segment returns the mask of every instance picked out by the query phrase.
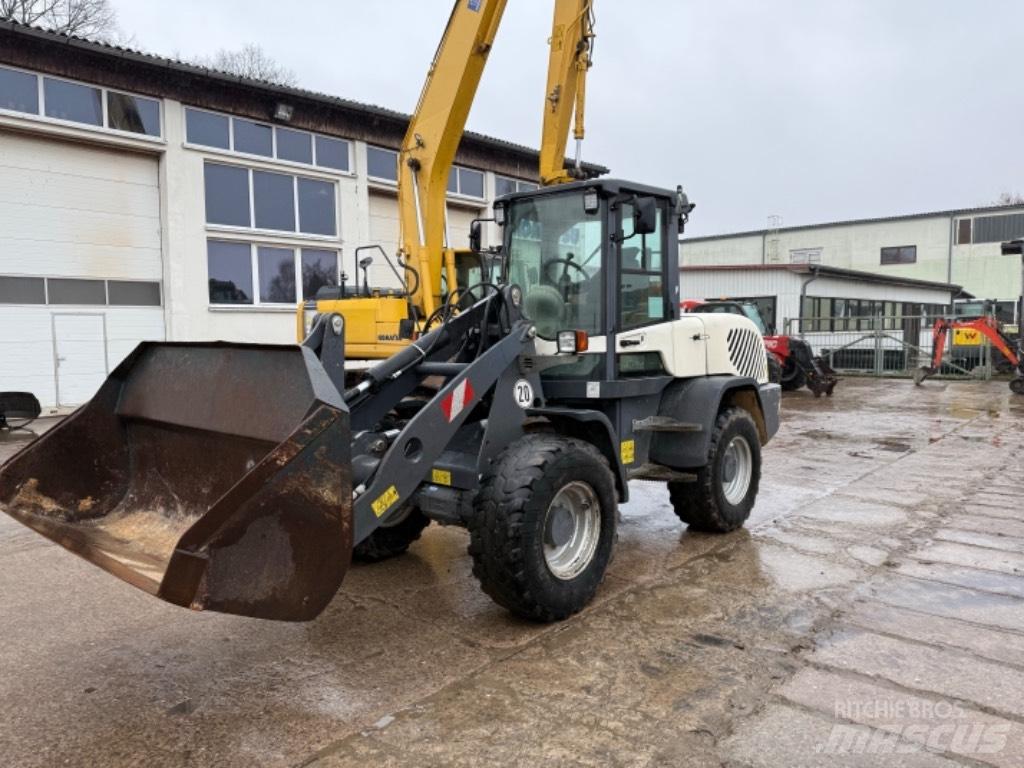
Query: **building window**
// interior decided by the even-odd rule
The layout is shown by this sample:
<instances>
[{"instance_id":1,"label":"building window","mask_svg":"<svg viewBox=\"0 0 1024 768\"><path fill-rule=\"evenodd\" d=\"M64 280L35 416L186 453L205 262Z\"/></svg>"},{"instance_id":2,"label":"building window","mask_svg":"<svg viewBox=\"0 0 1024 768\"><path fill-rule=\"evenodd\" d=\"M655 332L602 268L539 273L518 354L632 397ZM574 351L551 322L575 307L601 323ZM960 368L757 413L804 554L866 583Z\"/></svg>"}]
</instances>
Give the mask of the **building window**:
<instances>
[{"instance_id":1,"label":"building window","mask_svg":"<svg viewBox=\"0 0 1024 768\"><path fill-rule=\"evenodd\" d=\"M336 226L334 188L332 183L311 179L298 177L298 195L299 227L301 232L305 233L332 236L336 236Z\"/></svg>"},{"instance_id":2,"label":"building window","mask_svg":"<svg viewBox=\"0 0 1024 768\"><path fill-rule=\"evenodd\" d=\"M4 109L33 114L39 114L39 99L37 77L32 74L0 67L0 109Z\"/></svg>"},{"instance_id":3,"label":"building window","mask_svg":"<svg viewBox=\"0 0 1024 768\"><path fill-rule=\"evenodd\" d=\"M186 109L186 138L188 143L222 149L230 149L230 123L228 117L212 113L191 109Z\"/></svg>"},{"instance_id":4,"label":"building window","mask_svg":"<svg viewBox=\"0 0 1024 768\"><path fill-rule=\"evenodd\" d=\"M509 177L496 175L495 180L495 193L497 197L520 192L532 191L537 189L538 185L535 183Z\"/></svg>"},{"instance_id":5,"label":"building window","mask_svg":"<svg viewBox=\"0 0 1024 768\"><path fill-rule=\"evenodd\" d=\"M251 245L247 243L242 243L208 240L208 273L210 302L214 304L252 304L254 300L252 272Z\"/></svg>"},{"instance_id":6,"label":"building window","mask_svg":"<svg viewBox=\"0 0 1024 768\"><path fill-rule=\"evenodd\" d=\"M208 247L209 301L216 305L292 305L307 298L313 298L321 287L338 285L339 269L339 256L336 250L286 247L274 245L209 239Z\"/></svg>"},{"instance_id":7,"label":"building window","mask_svg":"<svg viewBox=\"0 0 1024 768\"><path fill-rule=\"evenodd\" d=\"M367 173L369 177L393 182L397 182L398 176L397 161L398 153L394 151L372 146L367 146Z\"/></svg>"},{"instance_id":8,"label":"building window","mask_svg":"<svg viewBox=\"0 0 1024 768\"><path fill-rule=\"evenodd\" d=\"M350 145L348 141L290 128L271 125L192 108L186 108L186 140L188 144L219 149L345 172L350 168Z\"/></svg>"},{"instance_id":9,"label":"building window","mask_svg":"<svg viewBox=\"0 0 1024 768\"><path fill-rule=\"evenodd\" d=\"M302 248L301 256L302 292L304 299L314 298L321 287L336 286L338 282L338 252L326 250Z\"/></svg>"},{"instance_id":10,"label":"building window","mask_svg":"<svg viewBox=\"0 0 1024 768\"><path fill-rule=\"evenodd\" d=\"M161 306L160 282L117 280L0 276L0 304L102 305L119 306Z\"/></svg>"},{"instance_id":11,"label":"building window","mask_svg":"<svg viewBox=\"0 0 1024 768\"><path fill-rule=\"evenodd\" d=\"M295 232L294 176L283 174L252 170L254 227L261 229Z\"/></svg>"},{"instance_id":12,"label":"building window","mask_svg":"<svg viewBox=\"0 0 1024 768\"><path fill-rule=\"evenodd\" d=\"M156 282L138 281L127 281L107 280L108 303L112 305L127 306L161 306L161 301L160 283Z\"/></svg>"},{"instance_id":13,"label":"building window","mask_svg":"<svg viewBox=\"0 0 1024 768\"><path fill-rule=\"evenodd\" d=\"M317 135L315 139L316 162L317 166L348 172L349 168L349 157L350 153L349 142L343 140Z\"/></svg>"},{"instance_id":14,"label":"building window","mask_svg":"<svg viewBox=\"0 0 1024 768\"><path fill-rule=\"evenodd\" d=\"M292 249L266 246L257 246L257 260L259 277L260 301L264 303L278 303L295 304L297 300L296 293L295 266L295 254Z\"/></svg>"},{"instance_id":15,"label":"building window","mask_svg":"<svg viewBox=\"0 0 1024 768\"><path fill-rule=\"evenodd\" d=\"M107 91L107 122L109 128L157 137L161 136L160 119L160 107L159 102L155 100L118 92Z\"/></svg>"},{"instance_id":16,"label":"building window","mask_svg":"<svg viewBox=\"0 0 1024 768\"><path fill-rule=\"evenodd\" d=\"M45 113L48 117L99 126L103 125L102 93L101 89L61 80L44 77L44 93Z\"/></svg>"},{"instance_id":17,"label":"building window","mask_svg":"<svg viewBox=\"0 0 1024 768\"><path fill-rule=\"evenodd\" d=\"M103 280L72 279L60 279L52 278L47 280L48 299L50 304L102 305L107 304L105 284Z\"/></svg>"},{"instance_id":18,"label":"building window","mask_svg":"<svg viewBox=\"0 0 1024 768\"><path fill-rule=\"evenodd\" d=\"M973 243L991 243L1008 241L1024 236L1024 213L997 215L976 217L973 221Z\"/></svg>"},{"instance_id":19,"label":"building window","mask_svg":"<svg viewBox=\"0 0 1024 768\"><path fill-rule=\"evenodd\" d=\"M271 126L236 118L232 118L233 132L233 147L234 151L266 157L273 157L273 130Z\"/></svg>"},{"instance_id":20,"label":"building window","mask_svg":"<svg viewBox=\"0 0 1024 768\"><path fill-rule=\"evenodd\" d=\"M41 76L28 72L0 67L0 109L47 117L97 127L155 137L161 137L160 101L67 80ZM42 82L42 104L40 104L40 78Z\"/></svg>"},{"instance_id":21,"label":"building window","mask_svg":"<svg viewBox=\"0 0 1024 768\"><path fill-rule=\"evenodd\" d=\"M249 187L249 172L246 168L206 162L204 172L206 223L245 227L251 227Z\"/></svg>"},{"instance_id":22,"label":"building window","mask_svg":"<svg viewBox=\"0 0 1024 768\"><path fill-rule=\"evenodd\" d=\"M881 248L881 265L888 265L916 263L917 257L916 246L901 246L897 247L885 247Z\"/></svg>"},{"instance_id":23,"label":"building window","mask_svg":"<svg viewBox=\"0 0 1024 768\"><path fill-rule=\"evenodd\" d=\"M337 235L335 183L292 175L209 162L204 165L207 224L234 226L333 237Z\"/></svg>"},{"instance_id":24,"label":"building window","mask_svg":"<svg viewBox=\"0 0 1024 768\"><path fill-rule=\"evenodd\" d=\"M807 248L790 250L790 264L816 264L821 263L822 248Z\"/></svg>"},{"instance_id":25,"label":"building window","mask_svg":"<svg viewBox=\"0 0 1024 768\"><path fill-rule=\"evenodd\" d=\"M956 244L970 244L972 241L972 219L967 218L957 220L956 225Z\"/></svg>"},{"instance_id":26,"label":"building window","mask_svg":"<svg viewBox=\"0 0 1024 768\"><path fill-rule=\"evenodd\" d=\"M46 304L45 280L41 278L9 276L0 276L0 304Z\"/></svg>"},{"instance_id":27,"label":"building window","mask_svg":"<svg viewBox=\"0 0 1024 768\"><path fill-rule=\"evenodd\" d=\"M276 128L277 156L280 159L311 165L313 161L312 136L305 132L281 128Z\"/></svg>"}]
</instances>

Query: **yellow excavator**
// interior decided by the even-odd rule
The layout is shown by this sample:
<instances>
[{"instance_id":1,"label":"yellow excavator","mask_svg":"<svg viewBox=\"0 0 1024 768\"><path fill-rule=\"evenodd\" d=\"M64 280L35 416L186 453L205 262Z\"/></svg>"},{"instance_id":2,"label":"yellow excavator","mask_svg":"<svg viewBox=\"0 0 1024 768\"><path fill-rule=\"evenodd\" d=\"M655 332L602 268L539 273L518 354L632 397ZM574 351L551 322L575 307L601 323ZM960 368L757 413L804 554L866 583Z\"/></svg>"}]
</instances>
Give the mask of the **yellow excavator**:
<instances>
[{"instance_id":1,"label":"yellow excavator","mask_svg":"<svg viewBox=\"0 0 1024 768\"><path fill-rule=\"evenodd\" d=\"M491 281L492 263L481 250L479 222L474 223L469 249L455 248L448 235L446 210L449 175L477 89L504 12L506 0L459 0L454 6L398 154L398 201L400 217L400 240L396 261L403 274L403 289L375 289L368 286L367 271L375 250L401 275L381 246L362 246L355 250L356 269L353 284L322 288L315 298L298 306L296 337L300 343L311 330L316 315L340 312L346 323L346 356L351 359L385 359L406 346L457 305L469 306L476 297L471 288ZM593 0L555 0L544 107L539 176L542 186L569 182L585 176L580 161L580 145L584 137L585 84L594 44ZM576 142L575 160L568 168L564 158L571 124ZM357 277L362 268L362 286Z\"/></svg>"}]
</instances>

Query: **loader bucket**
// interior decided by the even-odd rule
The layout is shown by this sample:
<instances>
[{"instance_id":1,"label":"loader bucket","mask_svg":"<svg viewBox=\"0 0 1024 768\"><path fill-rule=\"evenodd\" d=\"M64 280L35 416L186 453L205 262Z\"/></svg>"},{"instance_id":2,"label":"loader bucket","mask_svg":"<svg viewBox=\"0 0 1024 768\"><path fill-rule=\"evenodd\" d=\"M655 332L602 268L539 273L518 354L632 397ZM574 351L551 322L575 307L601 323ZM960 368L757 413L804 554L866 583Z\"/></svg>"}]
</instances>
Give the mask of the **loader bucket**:
<instances>
[{"instance_id":1,"label":"loader bucket","mask_svg":"<svg viewBox=\"0 0 1024 768\"><path fill-rule=\"evenodd\" d=\"M15 519L119 578L159 598L181 606L263 618L300 621L315 618L333 597L348 567L352 547L349 413L313 352L303 347L212 343L143 343L112 373L89 403L0 466L0 507Z\"/></svg>"}]
</instances>

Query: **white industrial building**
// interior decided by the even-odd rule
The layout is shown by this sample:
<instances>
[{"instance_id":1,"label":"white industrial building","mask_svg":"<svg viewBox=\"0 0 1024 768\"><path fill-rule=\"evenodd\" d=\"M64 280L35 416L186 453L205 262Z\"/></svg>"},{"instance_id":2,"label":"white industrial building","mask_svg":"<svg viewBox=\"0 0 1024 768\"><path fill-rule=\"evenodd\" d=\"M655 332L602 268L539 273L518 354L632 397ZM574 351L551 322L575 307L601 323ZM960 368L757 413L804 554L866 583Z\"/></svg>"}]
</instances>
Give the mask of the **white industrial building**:
<instances>
[{"instance_id":1,"label":"white industrial building","mask_svg":"<svg viewBox=\"0 0 1024 768\"><path fill-rule=\"evenodd\" d=\"M976 297L997 300L1001 321L1015 323L1016 301L1021 292L1021 265L1019 257L1002 256L999 245L1004 241L1024 236L1024 205L965 209L792 227L783 227L715 236L682 238L680 246L680 263L685 267L736 265L810 265L873 273L883 277L957 285Z\"/></svg>"},{"instance_id":2,"label":"white industrial building","mask_svg":"<svg viewBox=\"0 0 1024 768\"><path fill-rule=\"evenodd\" d=\"M89 398L109 371L142 339L294 342L294 305L325 283L337 284L343 271L353 281L355 247L378 243L391 255L397 247L396 152L407 126L408 115L324 95L244 79L161 58L0 21L0 390L30 390L49 408L74 406ZM471 220L487 214L494 196L533 185L538 155L528 148L467 132L460 147L449 188L449 228L454 245L466 243ZM379 256L370 270L371 285L396 285L397 278Z\"/></svg>"},{"instance_id":3,"label":"white industrial building","mask_svg":"<svg viewBox=\"0 0 1024 768\"><path fill-rule=\"evenodd\" d=\"M804 323L804 328L795 322L788 330L785 323L801 319L839 318L845 326L878 317L924 316L933 317L943 312L955 298L971 296L958 285L881 275L815 264L715 265L682 266L680 276L680 294L684 299L704 299L727 298L755 303L767 325L775 327L778 332L814 330L819 323Z\"/></svg>"}]
</instances>

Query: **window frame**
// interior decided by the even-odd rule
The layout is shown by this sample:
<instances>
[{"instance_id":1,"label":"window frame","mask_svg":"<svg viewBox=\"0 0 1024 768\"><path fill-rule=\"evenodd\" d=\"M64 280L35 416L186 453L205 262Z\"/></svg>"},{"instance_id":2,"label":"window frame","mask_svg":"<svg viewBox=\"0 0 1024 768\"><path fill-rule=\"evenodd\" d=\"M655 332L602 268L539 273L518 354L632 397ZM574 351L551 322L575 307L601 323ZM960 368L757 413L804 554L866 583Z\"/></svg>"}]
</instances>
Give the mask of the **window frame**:
<instances>
[{"instance_id":1,"label":"window frame","mask_svg":"<svg viewBox=\"0 0 1024 768\"><path fill-rule=\"evenodd\" d=\"M185 125L183 147L194 151L300 169L306 172L321 173L333 177L355 177L354 166L354 140L345 137L325 134L290 125L279 125L241 115L234 115L183 103ZM202 113L223 118L228 121L228 148L197 143L188 140L188 112ZM271 128L271 156L243 152L235 148L235 119ZM278 129L286 130L297 133L304 133L310 136L312 163L307 163L278 157ZM346 147L348 169L344 170L317 163L317 137L345 143Z\"/></svg>"},{"instance_id":2,"label":"window frame","mask_svg":"<svg viewBox=\"0 0 1024 768\"><path fill-rule=\"evenodd\" d=\"M134 139L154 144L166 144L165 132L166 126L165 118L166 108L165 99L118 88L111 88L90 82L36 71L4 63L0 66L6 69L30 75L36 79L37 99L37 112L28 112L0 107L0 118L8 117L42 123L59 127L71 128L118 137ZM48 78L101 91L101 112L102 119L100 125L54 117L46 115L45 86L44 82ZM109 92L157 102L159 110L159 136L110 127L109 122L108 96Z\"/></svg>"},{"instance_id":3,"label":"window frame","mask_svg":"<svg viewBox=\"0 0 1024 768\"><path fill-rule=\"evenodd\" d=\"M203 165L204 185L204 224L207 232L241 233L269 237L281 237L329 243L338 243L341 239L340 191L336 179L328 177L321 178L239 163L224 162L219 158L206 158ZM217 165L241 169L247 172L249 216L250 227L205 221L205 174L207 165ZM295 230L282 230L255 227L255 197L254 176L256 172L288 176L291 180L294 223ZM333 211L334 217L334 235L301 232L299 228L301 224L299 204L299 183L300 177L332 186L334 199Z\"/></svg>"},{"instance_id":4,"label":"window frame","mask_svg":"<svg viewBox=\"0 0 1024 768\"><path fill-rule=\"evenodd\" d=\"M671 321L672 315L670 303L672 299L668 273L668 219L667 204L658 200L657 207L659 218L659 233L661 238L660 265L659 270L633 269L622 268L622 247L625 242L635 236L639 236L635 232L628 237L619 240L617 234L611 256L616 260L618 280L615 289L616 316L614 320L614 334L618 334ZM622 279L624 275L661 276L662 290L663 316L640 324L625 326L623 320L623 302ZM618 233L625 234L623 228L624 220L623 211L634 204L630 201L623 201L614 208L613 224L617 229Z\"/></svg>"},{"instance_id":5,"label":"window frame","mask_svg":"<svg viewBox=\"0 0 1024 768\"><path fill-rule=\"evenodd\" d=\"M917 263L917 244L912 245L886 246L880 247L880 266L897 266ZM904 251L908 249L912 251L913 258L909 260L902 260L901 256ZM886 251L895 252L896 256L896 260L886 261Z\"/></svg>"},{"instance_id":6,"label":"window frame","mask_svg":"<svg viewBox=\"0 0 1024 768\"><path fill-rule=\"evenodd\" d=\"M454 164L450 168L448 180L446 184L446 198L457 200L471 201L477 203L487 200L487 170ZM462 171L482 174L482 196L477 196L462 192ZM398 180L371 174L369 170L369 161L367 160L366 178L372 184L388 189L396 189L398 185ZM367 154L372 150L385 152L395 155L395 162L396 174L398 174L398 161L399 151L367 142L366 144ZM453 173L456 181L456 190L451 190L448 186Z\"/></svg>"},{"instance_id":7,"label":"window frame","mask_svg":"<svg viewBox=\"0 0 1024 768\"><path fill-rule=\"evenodd\" d=\"M113 277L102 277L75 275L51 275L17 274L4 273L0 274L0 278L19 278L42 281L44 293L44 302L0 302L0 307L41 307L45 306L66 307L72 306L95 307L104 306L110 308L128 307L161 308L165 305L162 279L153 279ZM54 303L51 299L49 284L51 280L84 280L104 283L104 304L93 303L85 304ZM154 285L158 288L159 304L132 304L110 303L110 282L123 283L140 283Z\"/></svg>"},{"instance_id":8,"label":"window frame","mask_svg":"<svg viewBox=\"0 0 1024 768\"><path fill-rule=\"evenodd\" d=\"M276 242L272 240L219 237L212 232L206 239L206 259L207 309L211 311L242 311L266 310L294 312L296 305L314 297L305 296L302 272L302 250L313 250L333 252L336 256L335 285L341 285L340 277L342 270L342 250L341 246L329 247L309 243L301 244ZM234 303L212 302L209 293L209 245L211 241L247 246L249 250L249 266L252 289L252 301L247 303ZM263 300L260 281L259 252L260 247L291 251L295 278L296 302L272 302Z\"/></svg>"}]
</instances>

